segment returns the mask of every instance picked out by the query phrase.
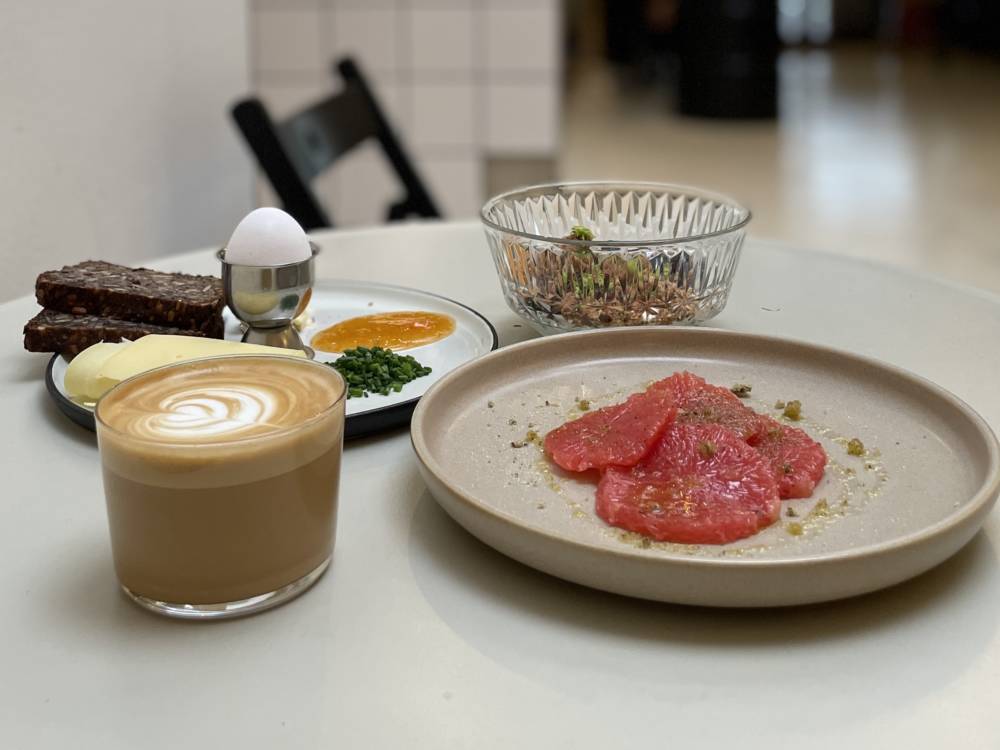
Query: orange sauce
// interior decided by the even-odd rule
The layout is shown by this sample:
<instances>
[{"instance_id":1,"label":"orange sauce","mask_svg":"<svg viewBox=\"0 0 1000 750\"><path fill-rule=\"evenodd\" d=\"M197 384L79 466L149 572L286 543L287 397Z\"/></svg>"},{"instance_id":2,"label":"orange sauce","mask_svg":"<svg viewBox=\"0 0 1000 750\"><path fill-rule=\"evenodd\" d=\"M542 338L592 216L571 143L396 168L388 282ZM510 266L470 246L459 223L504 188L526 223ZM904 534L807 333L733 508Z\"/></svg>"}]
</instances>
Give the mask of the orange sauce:
<instances>
[{"instance_id":1,"label":"orange sauce","mask_svg":"<svg viewBox=\"0 0 1000 750\"><path fill-rule=\"evenodd\" d=\"M313 348L328 352L340 352L360 346L369 347L381 347L393 350L407 349L432 343L448 336L455 331L455 320L447 315L421 311L400 311L373 314L345 320L324 329L313 336L310 343Z\"/></svg>"}]
</instances>

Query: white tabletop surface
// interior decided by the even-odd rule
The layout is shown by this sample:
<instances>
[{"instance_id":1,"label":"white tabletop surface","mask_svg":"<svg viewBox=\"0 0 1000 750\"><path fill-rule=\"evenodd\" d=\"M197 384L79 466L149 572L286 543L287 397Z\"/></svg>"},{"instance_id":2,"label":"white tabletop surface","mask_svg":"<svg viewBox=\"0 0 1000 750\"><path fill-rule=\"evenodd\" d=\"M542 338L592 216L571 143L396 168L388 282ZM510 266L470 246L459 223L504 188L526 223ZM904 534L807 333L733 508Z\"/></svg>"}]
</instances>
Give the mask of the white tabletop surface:
<instances>
[{"instance_id":1,"label":"white tabletop surface","mask_svg":"<svg viewBox=\"0 0 1000 750\"><path fill-rule=\"evenodd\" d=\"M782 611L727 611L685 608L630 600L570 585L517 564L476 541L444 515L421 483L404 429L347 445L343 466L340 519L334 565L313 590L284 607L244 620L207 624L163 620L127 602L114 583L95 437L66 420L49 400L42 382L46 356L23 352L19 330L36 309L31 297L1 305L3 387L0 398L4 487L0 499L0 584L6 612L0 620L0 748L514 748L717 747L778 748L1000 748L1000 520L995 512L971 544L944 566L894 589L841 603ZM1000 426L1000 297L901 271L779 245L749 241L729 305L714 323L720 327L809 339L881 358L932 379L965 399L995 427ZM442 293L474 307L495 323L503 345L532 335L504 305L481 231L468 222L320 234L319 276L379 280ZM165 270L216 272L210 251L158 261Z\"/></svg>"}]
</instances>

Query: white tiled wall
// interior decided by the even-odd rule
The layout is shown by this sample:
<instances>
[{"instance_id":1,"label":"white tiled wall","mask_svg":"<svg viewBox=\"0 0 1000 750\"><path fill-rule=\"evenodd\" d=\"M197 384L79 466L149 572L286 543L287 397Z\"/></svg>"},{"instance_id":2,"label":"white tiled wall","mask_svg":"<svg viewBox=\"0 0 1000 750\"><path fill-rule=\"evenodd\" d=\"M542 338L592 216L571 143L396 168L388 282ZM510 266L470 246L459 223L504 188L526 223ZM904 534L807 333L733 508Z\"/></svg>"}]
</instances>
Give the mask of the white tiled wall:
<instances>
[{"instance_id":1,"label":"white tiled wall","mask_svg":"<svg viewBox=\"0 0 1000 750\"><path fill-rule=\"evenodd\" d=\"M479 15L473 8L474 3L468 3L463 7L426 7L410 14L409 32L412 69L418 76L422 73L451 73L457 78L471 80L478 71L478 62L475 49Z\"/></svg>"},{"instance_id":2,"label":"white tiled wall","mask_svg":"<svg viewBox=\"0 0 1000 750\"><path fill-rule=\"evenodd\" d=\"M561 0L251 0L251 56L254 87L279 119L336 90L339 84L331 69L335 59L350 54L358 61L447 218L473 217L484 199L486 158L494 157L555 157L561 86ZM339 162L313 186L328 205L338 226L374 223L383 220L387 204L399 194L394 176L377 148L366 145ZM261 202L273 202L273 195L261 188Z\"/></svg>"},{"instance_id":3,"label":"white tiled wall","mask_svg":"<svg viewBox=\"0 0 1000 750\"><path fill-rule=\"evenodd\" d=\"M334 57L350 55L354 57L364 70L377 79L392 79L402 62L398 43L401 27L401 10L392 2L383 6L374 3L358 6L344 2L321 5L320 24L327 32L327 42L324 52L323 66L327 68Z\"/></svg>"},{"instance_id":4,"label":"white tiled wall","mask_svg":"<svg viewBox=\"0 0 1000 750\"><path fill-rule=\"evenodd\" d=\"M254 34L251 47L255 68L268 71L290 71L311 72L319 68L323 58L320 30L311 12L302 10L261 8L254 15Z\"/></svg>"}]
</instances>

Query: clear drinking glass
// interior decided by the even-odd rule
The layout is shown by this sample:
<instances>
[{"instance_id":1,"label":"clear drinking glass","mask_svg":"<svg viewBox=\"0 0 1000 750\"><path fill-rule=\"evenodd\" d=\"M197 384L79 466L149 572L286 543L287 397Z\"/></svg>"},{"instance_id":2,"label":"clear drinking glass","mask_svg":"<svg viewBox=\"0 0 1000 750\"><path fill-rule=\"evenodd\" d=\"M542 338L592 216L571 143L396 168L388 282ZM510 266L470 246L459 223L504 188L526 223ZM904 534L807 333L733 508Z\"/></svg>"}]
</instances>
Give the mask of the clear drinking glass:
<instances>
[{"instance_id":1,"label":"clear drinking glass","mask_svg":"<svg viewBox=\"0 0 1000 750\"><path fill-rule=\"evenodd\" d=\"M484 204L481 217L506 302L510 308L542 334L608 326L681 324L703 322L717 315L727 303L751 212L727 196L689 187L659 183L580 182L534 186L498 195Z\"/></svg>"},{"instance_id":2,"label":"clear drinking glass","mask_svg":"<svg viewBox=\"0 0 1000 750\"><path fill-rule=\"evenodd\" d=\"M332 367L307 360L282 356L239 356L210 358L171 365L142 373L115 386L96 405L96 421L115 570L122 588L136 603L159 614L190 619L224 618L257 612L283 603L310 587L328 567L334 544L346 390L343 379Z\"/></svg>"}]
</instances>

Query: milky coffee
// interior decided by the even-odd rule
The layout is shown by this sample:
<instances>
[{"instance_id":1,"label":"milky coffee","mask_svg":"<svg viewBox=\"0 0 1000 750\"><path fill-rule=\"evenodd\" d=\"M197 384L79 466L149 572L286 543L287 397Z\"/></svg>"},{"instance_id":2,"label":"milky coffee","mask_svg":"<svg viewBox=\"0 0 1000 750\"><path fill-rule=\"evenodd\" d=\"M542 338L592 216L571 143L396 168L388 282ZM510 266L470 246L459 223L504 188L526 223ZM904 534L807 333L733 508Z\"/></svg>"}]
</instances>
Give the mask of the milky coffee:
<instances>
[{"instance_id":1,"label":"milky coffee","mask_svg":"<svg viewBox=\"0 0 1000 750\"><path fill-rule=\"evenodd\" d=\"M121 383L100 401L97 408L99 441L115 569L120 582L132 594L155 601L199 605L231 602L269 593L302 578L326 562L333 546L344 419L344 387L342 379L328 366L289 357L237 356L194 361L154 370Z\"/></svg>"}]
</instances>

